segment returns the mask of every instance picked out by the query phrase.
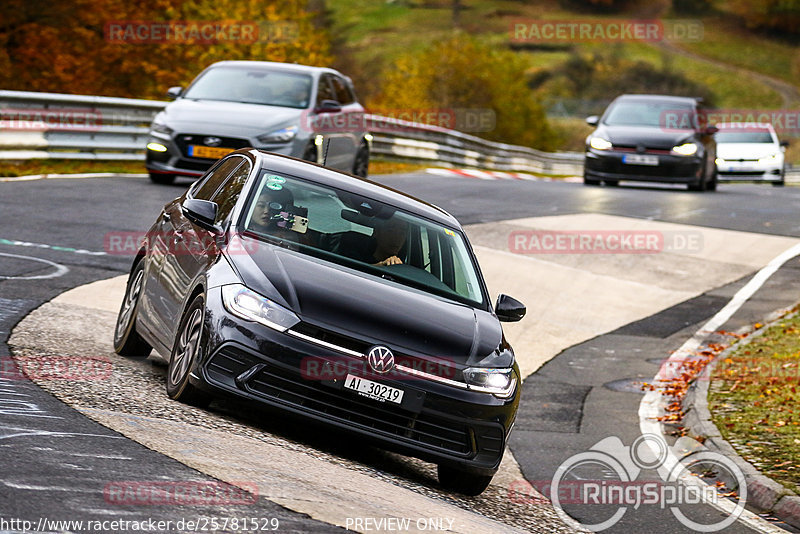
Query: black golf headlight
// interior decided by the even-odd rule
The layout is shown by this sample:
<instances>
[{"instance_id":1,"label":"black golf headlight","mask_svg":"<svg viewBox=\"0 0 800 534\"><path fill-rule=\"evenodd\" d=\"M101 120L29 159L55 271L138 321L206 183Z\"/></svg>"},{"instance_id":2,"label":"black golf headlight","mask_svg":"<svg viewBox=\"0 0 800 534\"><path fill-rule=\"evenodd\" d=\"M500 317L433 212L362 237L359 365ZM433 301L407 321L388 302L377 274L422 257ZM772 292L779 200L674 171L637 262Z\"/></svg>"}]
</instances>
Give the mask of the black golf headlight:
<instances>
[{"instance_id":1,"label":"black golf headlight","mask_svg":"<svg viewBox=\"0 0 800 534\"><path fill-rule=\"evenodd\" d=\"M222 286L223 304L229 312L241 318L261 324L277 331L284 332L299 323L300 319L291 311L280 305L240 284Z\"/></svg>"}]
</instances>

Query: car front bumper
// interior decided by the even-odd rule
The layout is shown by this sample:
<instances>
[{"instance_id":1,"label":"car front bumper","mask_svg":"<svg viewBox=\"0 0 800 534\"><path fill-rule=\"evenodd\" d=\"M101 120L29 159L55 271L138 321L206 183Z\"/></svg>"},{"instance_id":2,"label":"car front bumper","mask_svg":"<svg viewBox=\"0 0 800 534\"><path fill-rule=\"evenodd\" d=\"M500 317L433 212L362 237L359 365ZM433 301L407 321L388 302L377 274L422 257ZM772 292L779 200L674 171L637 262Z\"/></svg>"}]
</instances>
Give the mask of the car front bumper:
<instances>
[{"instance_id":1,"label":"car front bumper","mask_svg":"<svg viewBox=\"0 0 800 534\"><path fill-rule=\"evenodd\" d=\"M369 379L403 390L403 404L375 401L343 387L343 376L339 373L312 376L308 371L310 361L319 369L325 362L342 363L348 371L363 366L364 360L338 352L289 333L282 333L231 315L223 306L218 287L207 296L208 352L193 372L192 382L200 388L219 390L246 398L361 435L383 447L428 461L458 466L476 474L491 475L498 469L517 410L520 392L519 383L510 398L502 399L489 394L461 389L446 384L411 376L398 379L399 373L385 380L369 374Z\"/></svg>"},{"instance_id":2,"label":"car front bumper","mask_svg":"<svg viewBox=\"0 0 800 534\"><path fill-rule=\"evenodd\" d=\"M690 156L680 156L668 154L655 154L647 153L646 155L656 157L658 161L658 165L644 165L624 163L623 158L631 153L611 150L607 151L597 151L592 149L585 152L585 163L584 170L586 178L597 180L625 180L667 183L696 184L702 179L703 161L700 157Z\"/></svg>"}]
</instances>

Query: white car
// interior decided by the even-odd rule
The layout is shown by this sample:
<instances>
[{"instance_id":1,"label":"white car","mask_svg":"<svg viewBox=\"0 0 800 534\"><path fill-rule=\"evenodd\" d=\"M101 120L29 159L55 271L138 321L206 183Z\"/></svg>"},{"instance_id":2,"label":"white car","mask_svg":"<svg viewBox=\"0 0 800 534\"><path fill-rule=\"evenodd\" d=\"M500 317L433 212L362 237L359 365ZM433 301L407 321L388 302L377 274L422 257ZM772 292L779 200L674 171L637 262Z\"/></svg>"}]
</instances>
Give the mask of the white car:
<instances>
[{"instance_id":1,"label":"white car","mask_svg":"<svg viewBox=\"0 0 800 534\"><path fill-rule=\"evenodd\" d=\"M776 186L784 186L784 153L788 142L780 142L772 125L761 123L722 123L717 125L719 131L715 134L717 145L717 156L716 161L719 181L758 181L769 182Z\"/></svg>"}]
</instances>

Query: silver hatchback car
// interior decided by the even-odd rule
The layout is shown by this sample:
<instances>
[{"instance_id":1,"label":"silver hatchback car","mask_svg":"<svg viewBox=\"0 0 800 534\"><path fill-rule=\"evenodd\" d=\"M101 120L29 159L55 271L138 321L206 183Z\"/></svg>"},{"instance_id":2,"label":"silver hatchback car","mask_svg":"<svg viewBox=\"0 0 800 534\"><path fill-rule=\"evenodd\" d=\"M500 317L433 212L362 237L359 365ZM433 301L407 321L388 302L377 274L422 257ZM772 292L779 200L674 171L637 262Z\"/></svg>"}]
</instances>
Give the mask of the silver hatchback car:
<instances>
[{"instance_id":1,"label":"silver hatchback car","mask_svg":"<svg viewBox=\"0 0 800 534\"><path fill-rule=\"evenodd\" d=\"M364 109L357 99L350 79L333 69L281 63L256 61L224 61L213 64L202 72L187 88L171 87L167 94L176 100L155 116L151 127L146 152L146 166L152 181L156 183L171 183L176 176L199 177L218 159L235 150L246 147L254 147L307 160L363 177L367 175L371 142L371 137L366 130Z\"/></svg>"}]
</instances>

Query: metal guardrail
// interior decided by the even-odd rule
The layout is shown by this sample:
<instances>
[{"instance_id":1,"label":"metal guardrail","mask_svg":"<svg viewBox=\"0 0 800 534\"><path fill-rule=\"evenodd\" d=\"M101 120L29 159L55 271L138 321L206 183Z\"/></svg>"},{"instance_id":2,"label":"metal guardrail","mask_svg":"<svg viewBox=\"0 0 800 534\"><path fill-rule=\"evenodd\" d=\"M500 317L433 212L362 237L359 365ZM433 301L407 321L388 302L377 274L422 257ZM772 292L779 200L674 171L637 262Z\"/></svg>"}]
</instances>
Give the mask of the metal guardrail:
<instances>
[{"instance_id":1,"label":"metal guardrail","mask_svg":"<svg viewBox=\"0 0 800 534\"><path fill-rule=\"evenodd\" d=\"M167 102L135 99L0 90L0 159L50 159L143 160L150 124L155 114L166 106ZM366 115L367 128L373 135L373 155L395 160L498 170L511 170L553 174L578 174L582 172L583 155L579 153L547 153L525 147L492 142L449 129L374 115Z\"/></svg>"}]
</instances>

